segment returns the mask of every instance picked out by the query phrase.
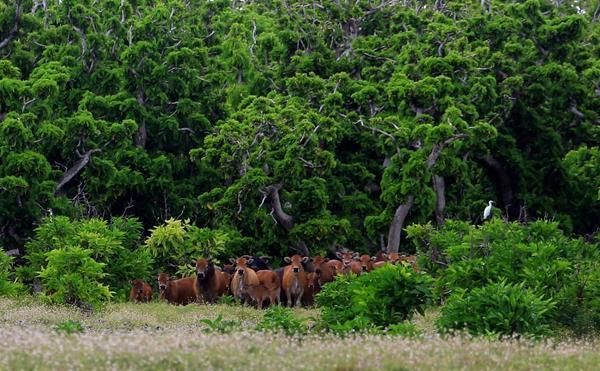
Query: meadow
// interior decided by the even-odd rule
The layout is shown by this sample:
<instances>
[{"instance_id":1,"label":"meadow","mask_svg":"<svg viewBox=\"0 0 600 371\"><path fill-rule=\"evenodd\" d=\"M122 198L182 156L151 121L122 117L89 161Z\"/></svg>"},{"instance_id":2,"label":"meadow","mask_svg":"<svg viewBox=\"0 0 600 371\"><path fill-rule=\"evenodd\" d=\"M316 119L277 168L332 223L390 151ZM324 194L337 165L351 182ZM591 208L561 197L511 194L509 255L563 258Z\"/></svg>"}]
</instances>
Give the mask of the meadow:
<instances>
[{"instance_id":1,"label":"meadow","mask_svg":"<svg viewBox=\"0 0 600 371\"><path fill-rule=\"evenodd\" d=\"M309 330L308 334L289 336L281 332L262 332L255 329L267 312L237 305L201 305L175 306L160 302L143 304L121 303L109 304L99 311L87 313L73 307L44 304L27 296L19 300L0 298L0 370L53 370L158 369L167 370L216 369L273 370L277 369L356 370L378 369L387 370L475 369L480 370L592 370L600 363L600 343L597 339L581 340L558 337L536 342L516 339L495 340L464 336L442 337L435 332L433 323L438 314L436 310L428 310L424 316L416 316L412 321L422 333L413 337L354 334L339 336ZM307 322L309 327L319 315L319 309L294 309L294 316Z\"/></svg>"}]
</instances>

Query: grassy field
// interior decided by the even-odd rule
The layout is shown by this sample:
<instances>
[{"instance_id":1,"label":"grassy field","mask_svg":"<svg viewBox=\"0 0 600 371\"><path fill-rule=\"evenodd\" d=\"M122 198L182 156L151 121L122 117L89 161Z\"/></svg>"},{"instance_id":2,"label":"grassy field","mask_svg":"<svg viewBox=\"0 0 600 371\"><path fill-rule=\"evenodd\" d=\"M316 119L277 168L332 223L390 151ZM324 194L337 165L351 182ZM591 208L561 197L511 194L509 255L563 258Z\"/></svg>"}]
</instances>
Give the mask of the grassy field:
<instances>
[{"instance_id":1,"label":"grassy field","mask_svg":"<svg viewBox=\"0 0 600 371\"><path fill-rule=\"evenodd\" d=\"M182 370L215 369L274 370L284 369L301 370L365 370L369 369L400 370L492 369L515 370L594 370L600 363L600 343L596 341L552 341L531 343L523 341L493 341L465 338L441 338L435 334L432 323L436 312L414 319L417 326L424 331L423 336L411 339L387 336L360 335L344 337L321 334L291 337L276 333L264 333L254 330L264 313L247 307L221 305L176 307L162 303L140 304L112 304L100 313L86 314L72 308L43 305L32 299L17 301L0 297L0 370L138 369ZM225 320L236 321L230 333L212 332L203 319L216 320L219 315ZM296 316L310 321L319 314L317 310L300 309L295 312Z\"/></svg>"}]
</instances>

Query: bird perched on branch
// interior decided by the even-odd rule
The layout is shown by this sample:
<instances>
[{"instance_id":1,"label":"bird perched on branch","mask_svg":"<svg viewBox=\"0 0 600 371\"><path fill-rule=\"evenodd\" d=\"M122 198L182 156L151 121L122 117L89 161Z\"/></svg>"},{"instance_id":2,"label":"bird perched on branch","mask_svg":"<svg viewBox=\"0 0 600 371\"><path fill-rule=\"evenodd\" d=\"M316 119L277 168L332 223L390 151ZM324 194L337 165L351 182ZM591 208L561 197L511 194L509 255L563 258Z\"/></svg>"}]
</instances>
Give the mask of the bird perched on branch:
<instances>
[{"instance_id":1,"label":"bird perched on branch","mask_svg":"<svg viewBox=\"0 0 600 371\"><path fill-rule=\"evenodd\" d=\"M490 200L487 207L484 209L483 218L484 221L489 218L491 217L492 213L492 205L494 201Z\"/></svg>"}]
</instances>

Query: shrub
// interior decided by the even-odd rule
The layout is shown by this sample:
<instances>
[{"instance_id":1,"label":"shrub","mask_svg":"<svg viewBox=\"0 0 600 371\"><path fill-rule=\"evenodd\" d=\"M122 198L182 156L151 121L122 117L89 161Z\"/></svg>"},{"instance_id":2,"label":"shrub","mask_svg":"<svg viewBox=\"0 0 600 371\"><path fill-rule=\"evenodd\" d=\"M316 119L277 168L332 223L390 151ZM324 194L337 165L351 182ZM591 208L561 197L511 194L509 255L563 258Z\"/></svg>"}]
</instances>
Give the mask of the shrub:
<instances>
[{"instance_id":1,"label":"shrub","mask_svg":"<svg viewBox=\"0 0 600 371\"><path fill-rule=\"evenodd\" d=\"M257 330L262 331L282 331L288 335L305 334L307 330L306 324L301 320L295 317L292 309L278 306L273 306L267 309L261 321L257 325Z\"/></svg>"},{"instance_id":2,"label":"shrub","mask_svg":"<svg viewBox=\"0 0 600 371\"><path fill-rule=\"evenodd\" d=\"M111 223L101 219L72 220L63 216L58 216L51 218L46 218L40 226L35 230L35 238L26 244L26 258L29 264L20 270L22 278L32 280L47 264L48 253L57 249L67 249L73 247L78 247L90 251L91 258L100 263L104 263L106 275L102 278L101 282L115 292L115 297L119 300L126 300L130 289L129 280L140 278L145 279L151 276L152 259L149 253L138 247L141 235L142 225L137 219L113 218Z\"/></svg>"},{"instance_id":3,"label":"shrub","mask_svg":"<svg viewBox=\"0 0 600 371\"><path fill-rule=\"evenodd\" d=\"M151 234L144 243L144 250L154 258L156 269L165 270L170 273L177 271L181 276L195 270L195 262L198 257L210 255L216 261L223 261L227 254L231 253L230 248L236 246L241 238L237 232L196 227L187 220L182 221L171 218L161 225L150 230Z\"/></svg>"},{"instance_id":4,"label":"shrub","mask_svg":"<svg viewBox=\"0 0 600 371\"><path fill-rule=\"evenodd\" d=\"M557 305L552 319L559 324L567 326L579 332L586 328L590 330L600 330L600 319L590 313L600 312L597 298L600 291L600 280L597 273L600 268L600 250L597 244L589 243L565 236L556 223L539 221L528 224L506 223L496 219L476 228L464 222L448 221L443 229L435 229L428 224L423 226L415 225L408 228L409 236L416 245L420 255L425 258L422 266L436 277L436 292L443 301L445 296L461 289L470 290L483 287L489 283L504 280L508 283L519 284L540 296L552 299Z\"/></svg>"},{"instance_id":5,"label":"shrub","mask_svg":"<svg viewBox=\"0 0 600 371\"><path fill-rule=\"evenodd\" d=\"M72 320L66 320L58 323L53 327L56 332L69 334L78 333L83 333L84 331L84 327L82 323L78 321Z\"/></svg>"},{"instance_id":6,"label":"shrub","mask_svg":"<svg viewBox=\"0 0 600 371\"><path fill-rule=\"evenodd\" d=\"M432 279L424 273L415 272L412 268L402 265L394 266L388 265L369 273L358 276L351 275L339 277L334 281L325 285L316 298L317 305L322 308L321 322L323 326L335 332L360 331L372 331L384 328L404 321L411 318L415 311L423 313L425 306L430 302L431 296Z\"/></svg>"},{"instance_id":7,"label":"shrub","mask_svg":"<svg viewBox=\"0 0 600 371\"><path fill-rule=\"evenodd\" d=\"M47 266L40 271L39 276L44 286L45 291L42 297L49 302L54 303L79 305L88 304L97 308L105 301L109 300L111 296L109 288L101 283L106 275L103 271L104 264L97 262L91 258L92 251L76 247L53 250L47 253L48 259Z\"/></svg>"},{"instance_id":8,"label":"shrub","mask_svg":"<svg viewBox=\"0 0 600 371\"><path fill-rule=\"evenodd\" d=\"M437 323L439 329L443 332L454 330L465 330L474 335L545 335L549 333L552 314L556 304L551 300L543 298L530 290L526 289L523 284L511 284L504 281L497 283L491 283L481 288L477 288L470 291L458 290L449 298L447 303L442 309L442 314Z\"/></svg>"},{"instance_id":9,"label":"shrub","mask_svg":"<svg viewBox=\"0 0 600 371\"><path fill-rule=\"evenodd\" d=\"M12 271L12 264L13 258L9 256L0 248L0 296L16 296L24 292L24 288L21 284L14 281Z\"/></svg>"},{"instance_id":10,"label":"shrub","mask_svg":"<svg viewBox=\"0 0 600 371\"><path fill-rule=\"evenodd\" d=\"M220 313L214 320L206 319L202 319L199 321L208 327L204 330L207 332L217 332L222 334L231 332L240 328L241 326L241 322L236 320L227 320L223 319L222 315Z\"/></svg>"}]
</instances>

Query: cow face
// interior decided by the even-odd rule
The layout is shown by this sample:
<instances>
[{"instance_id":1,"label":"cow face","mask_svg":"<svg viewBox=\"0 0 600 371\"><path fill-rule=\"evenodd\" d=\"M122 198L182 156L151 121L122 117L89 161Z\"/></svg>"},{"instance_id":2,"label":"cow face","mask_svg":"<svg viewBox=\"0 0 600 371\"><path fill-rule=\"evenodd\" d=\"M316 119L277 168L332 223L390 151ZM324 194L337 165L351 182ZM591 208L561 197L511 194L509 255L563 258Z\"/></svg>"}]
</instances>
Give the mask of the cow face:
<instances>
[{"instance_id":1,"label":"cow face","mask_svg":"<svg viewBox=\"0 0 600 371\"><path fill-rule=\"evenodd\" d=\"M319 256L315 256L312 260L313 261L314 269L314 273L319 277L321 276L322 270L322 265L325 264L327 259L322 258L324 257Z\"/></svg>"},{"instance_id":2,"label":"cow face","mask_svg":"<svg viewBox=\"0 0 600 371\"><path fill-rule=\"evenodd\" d=\"M142 280L138 279L137 279L130 282L134 288L136 296L139 298L142 297L143 293L144 284Z\"/></svg>"},{"instance_id":3,"label":"cow face","mask_svg":"<svg viewBox=\"0 0 600 371\"><path fill-rule=\"evenodd\" d=\"M346 252L336 252L336 256L341 260L344 268L345 268L349 267L352 262L355 258L358 258L358 253L353 253L349 251L344 251Z\"/></svg>"},{"instance_id":4,"label":"cow face","mask_svg":"<svg viewBox=\"0 0 600 371\"><path fill-rule=\"evenodd\" d=\"M296 274L304 271L302 264L307 262L311 259L308 257L300 257L302 256L296 254L291 257L286 257L285 256L284 261L290 264L292 272Z\"/></svg>"},{"instance_id":5,"label":"cow face","mask_svg":"<svg viewBox=\"0 0 600 371\"><path fill-rule=\"evenodd\" d=\"M234 264L224 264L223 267L222 271L231 275L233 275L235 272Z\"/></svg>"},{"instance_id":6,"label":"cow face","mask_svg":"<svg viewBox=\"0 0 600 371\"><path fill-rule=\"evenodd\" d=\"M196 263L196 274L198 279L202 280L206 278L209 274L209 269L213 268L213 264L211 260L209 259L199 258Z\"/></svg>"},{"instance_id":7,"label":"cow face","mask_svg":"<svg viewBox=\"0 0 600 371\"><path fill-rule=\"evenodd\" d=\"M390 253L388 256L388 261L392 264L396 265L397 264L401 261L401 256L397 253Z\"/></svg>"},{"instance_id":8,"label":"cow face","mask_svg":"<svg viewBox=\"0 0 600 371\"><path fill-rule=\"evenodd\" d=\"M366 254L362 254L358 260L361 264L362 273L363 272L368 272L372 270L372 264L375 259L375 257L371 257Z\"/></svg>"},{"instance_id":9,"label":"cow face","mask_svg":"<svg viewBox=\"0 0 600 371\"><path fill-rule=\"evenodd\" d=\"M270 258L267 256L252 256L244 255L246 256L242 256L247 259L247 266L255 271L263 270L267 270L271 268L269 266Z\"/></svg>"},{"instance_id":10,"label":"cow face","mask_svg":"<svg viewBox=\"0 0 600 371\"><path fill-rule=\"evenodd\" d=\"M242 276L243 276L244 273L247 266L248 261L247 261L246 257L243 256L235 260L236 267L235 269L238 274Z\"/></svg>"},{"instance_id":11,"label":"cow face","mask_svg":"<svg viewBox=\"0 0 600 371\"><path fill-rule=\"evenodd\" d=\"M167 273L160 273L158 276L158 280L157 278L159 291L162 295L166 289L168 285L168 283L171 279Z\"/></svg>"},{"instance_id":12,"label":"cow face","mask_svg":"<svg viewBox=\"0 0 600 371\"><path fill-rule=\"evenodd\" d=\"M321 280L319 274L318 276L316 272L312 272L307 274L307 281L308 285L307 286L314 291L316 291L320 289L321 285Z\"/></svg>"}]
</instances>

